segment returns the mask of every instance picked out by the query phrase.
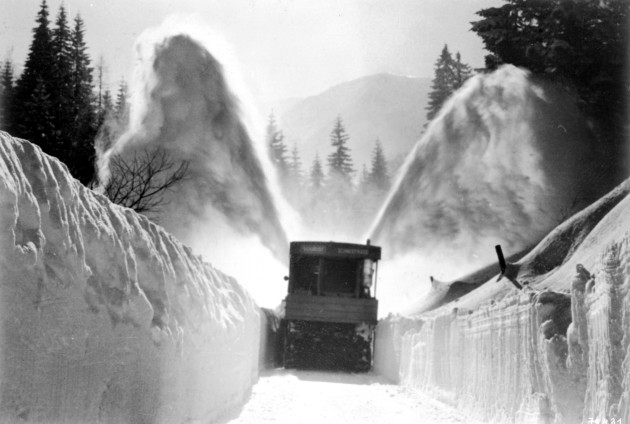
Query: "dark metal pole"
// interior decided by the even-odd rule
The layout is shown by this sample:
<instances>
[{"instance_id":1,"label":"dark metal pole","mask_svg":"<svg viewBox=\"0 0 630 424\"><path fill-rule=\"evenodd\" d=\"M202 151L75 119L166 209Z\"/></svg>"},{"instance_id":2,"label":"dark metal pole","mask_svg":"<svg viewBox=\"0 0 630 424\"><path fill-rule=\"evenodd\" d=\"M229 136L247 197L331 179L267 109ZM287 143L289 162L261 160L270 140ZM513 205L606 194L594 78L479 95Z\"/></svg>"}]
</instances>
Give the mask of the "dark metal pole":
<instances>
[{"instance_id":1,"label":"dark metal pole","mask_svg":"<svg viewBox=\"0 0 630 424\"><path fill-rule=\"evenodd\" d=\"M501 246L496 244L495 249L498 257L500 268L501 274L504 274L507 266L502 250Z\"/></svg>"}]
</instances>

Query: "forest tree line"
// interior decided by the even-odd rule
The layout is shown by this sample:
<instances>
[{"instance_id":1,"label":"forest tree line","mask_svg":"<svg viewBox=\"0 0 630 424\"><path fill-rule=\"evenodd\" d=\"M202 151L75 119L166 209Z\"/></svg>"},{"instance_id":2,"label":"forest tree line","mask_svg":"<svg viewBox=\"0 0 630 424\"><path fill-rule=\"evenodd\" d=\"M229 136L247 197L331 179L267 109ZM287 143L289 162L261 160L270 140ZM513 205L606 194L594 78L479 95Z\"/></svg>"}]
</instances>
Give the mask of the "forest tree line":
<instances>
[{"instance_id":1,"label":"forest tree line","mask_svg":"<svg viewBox=\"0 0 630 424\"><path fill-rule=\"evenodd\" d=\"M266 142L269 158L279 178L280 187L287 200L298 212L308 227L316 228L324 226L327 228L341 231L348 235L354 236L368 225L385 198L391 186L391 178L386 157L380 139L375 139L369 167L364 164L360 172L357 170L349 147L350 135L345 126L342 117L338 116L332 126L329 138L330 152L323 160L317 153L311 165L306 168L303 164L296 144L290 150L272 112L269 117L266 133Z\"/></svg>"},{"instance_id":2,"label":"forest tree line","mask_svg":"<svg viewBox=\"0 0 630 424\"><path fill-rule=\"evenodd\" d=\"M72 175L85 185L94 185L96 177L95 164L96 156L94 144L98 134L115 121L124 122L127 107L126 85L122 82L117 96L114 100L109 90L104 89L102 59L94 69L85 40L85 23L78 13L70 23L65 7L61 4L53 24L49 17L48 4L43 0L38 13L29 52L20 75L15 75L15 66L9 58L3 60L0 87L0 128L17 137L26 139L40 146L44 152L59 159L67 165Z\"/></svg>"}]
</instances>

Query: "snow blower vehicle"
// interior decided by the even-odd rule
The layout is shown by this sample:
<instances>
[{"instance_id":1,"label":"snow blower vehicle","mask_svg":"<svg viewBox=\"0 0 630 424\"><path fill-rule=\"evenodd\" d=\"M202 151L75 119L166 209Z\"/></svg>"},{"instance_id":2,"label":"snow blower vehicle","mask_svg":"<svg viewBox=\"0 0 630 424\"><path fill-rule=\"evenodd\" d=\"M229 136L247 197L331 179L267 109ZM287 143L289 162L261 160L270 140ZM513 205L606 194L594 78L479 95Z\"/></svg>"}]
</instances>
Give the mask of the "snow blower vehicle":
<instances>
[{"instance_id":1,"label":"snow blower vehicle","mask_svg":"<svg viewBox=\"0 0 630 424\"><path fill-rule=\"evenodd\" d=\"M284 302L284 318L282 322L284 337L283 363L285 368L312 369L358 372L368 372L372 366L375 327L377 322L378 301L375 296L378 261L381 257L381 248L370 244L369 239L365 245L333 242L292 242L290 246L290 258L288 284L288 293Z\"/></svg>"}]
</instances>

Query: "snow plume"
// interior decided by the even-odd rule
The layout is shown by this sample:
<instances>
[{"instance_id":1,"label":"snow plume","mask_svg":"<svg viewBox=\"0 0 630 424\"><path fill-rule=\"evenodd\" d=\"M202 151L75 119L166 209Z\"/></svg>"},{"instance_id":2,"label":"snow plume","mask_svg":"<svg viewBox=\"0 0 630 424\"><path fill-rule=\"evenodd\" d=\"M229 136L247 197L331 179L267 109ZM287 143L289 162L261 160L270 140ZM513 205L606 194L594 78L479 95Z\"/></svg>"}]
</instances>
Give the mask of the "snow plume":
<instances>
[{"instance_id":1,"label":"snow plume","mask_svg":"<svg viewBox=\"0 0 630 424\"><path fill-rule=\"evenodd\" d=\"M186 178L165 196L165 203L156 220L168 230L225 271L240 277L239 272L257 267L251 265L254 258L267 263L278 263L273 257L286 261L288 257L288 240L282 222L276 184L270 180L270 165L263 151L263 138L251 129L256 127L256 122L246 122L244 117L253 116L240 112L248 105L229 58L229 51L216 35L194 23L194 17L168 19L160 28L149 30L142 34L136 44L137 57L135 75L130 88L132 93L129 129L101 158L101 176L105 181L109 178L111 159L115 157L131 158L140 151L162 149L177 163L189 162ZM279 283L284 272L279 265L274 271ZM238 278L246 284L248 279Z\"/></svg>"},{"instance_id":2,"label":"snow plume","mask_svg":"<svg viewBox=\"0 0 630 424\"><path fill-rule=\"evenodd\" d=\"M443 279L451 279L495 260L494 245L500 243L509 255L536 243L549 231L578 209L593 201L607 189L596 180L594 154L589 131L569 96L545 84L533 81L528 72L511 66L504 66L492 74L476 75L449 99L410 154L392 191L370 232L373 241L384 246L384 255L397 256L412 255L431 267L425 273L437 273Z\"/></svg>"}]
</instances>

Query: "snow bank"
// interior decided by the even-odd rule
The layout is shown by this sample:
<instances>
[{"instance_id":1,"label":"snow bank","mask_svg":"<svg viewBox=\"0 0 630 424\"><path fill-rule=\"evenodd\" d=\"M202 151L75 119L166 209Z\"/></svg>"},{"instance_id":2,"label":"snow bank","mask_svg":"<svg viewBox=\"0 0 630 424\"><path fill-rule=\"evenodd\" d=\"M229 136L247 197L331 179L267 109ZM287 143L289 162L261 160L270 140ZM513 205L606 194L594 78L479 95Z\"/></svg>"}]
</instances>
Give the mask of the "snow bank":
<instances>
[{"instance_id":1,"label":"snow bank","mask_svg":"<svg viewBox=\"0 0 630 424\"><path fill-rule=\"evenodd\" d=\"M251 298L235 281L203 261L162 229L130 210L118 207L74 181L60 162L45 155L35 145L0 132L0 422L88 423L93 422L130 423L175 423L212 421L243 400L258 376L261 324L265 321Z\"/></svg>"},{"instance_id":2,"label":"snow bank","mask_svg":"<svg viewBox=\"0 0 630 424\"><path fill-rule=\"evenodd\" d=\"M472 415L488 422L545 423L587 423L594 419L623 422L630 420L630 283L630 198L626 197L628 186L628 181L601 201L561 226L516 265L516 279L530 284L521 292L508 282L491 280L478 289L435 311L411 319L393 316L379 322L374 366L377 371L403 384L429 391L451 402Z\"/></svg>"}]
</instances>

